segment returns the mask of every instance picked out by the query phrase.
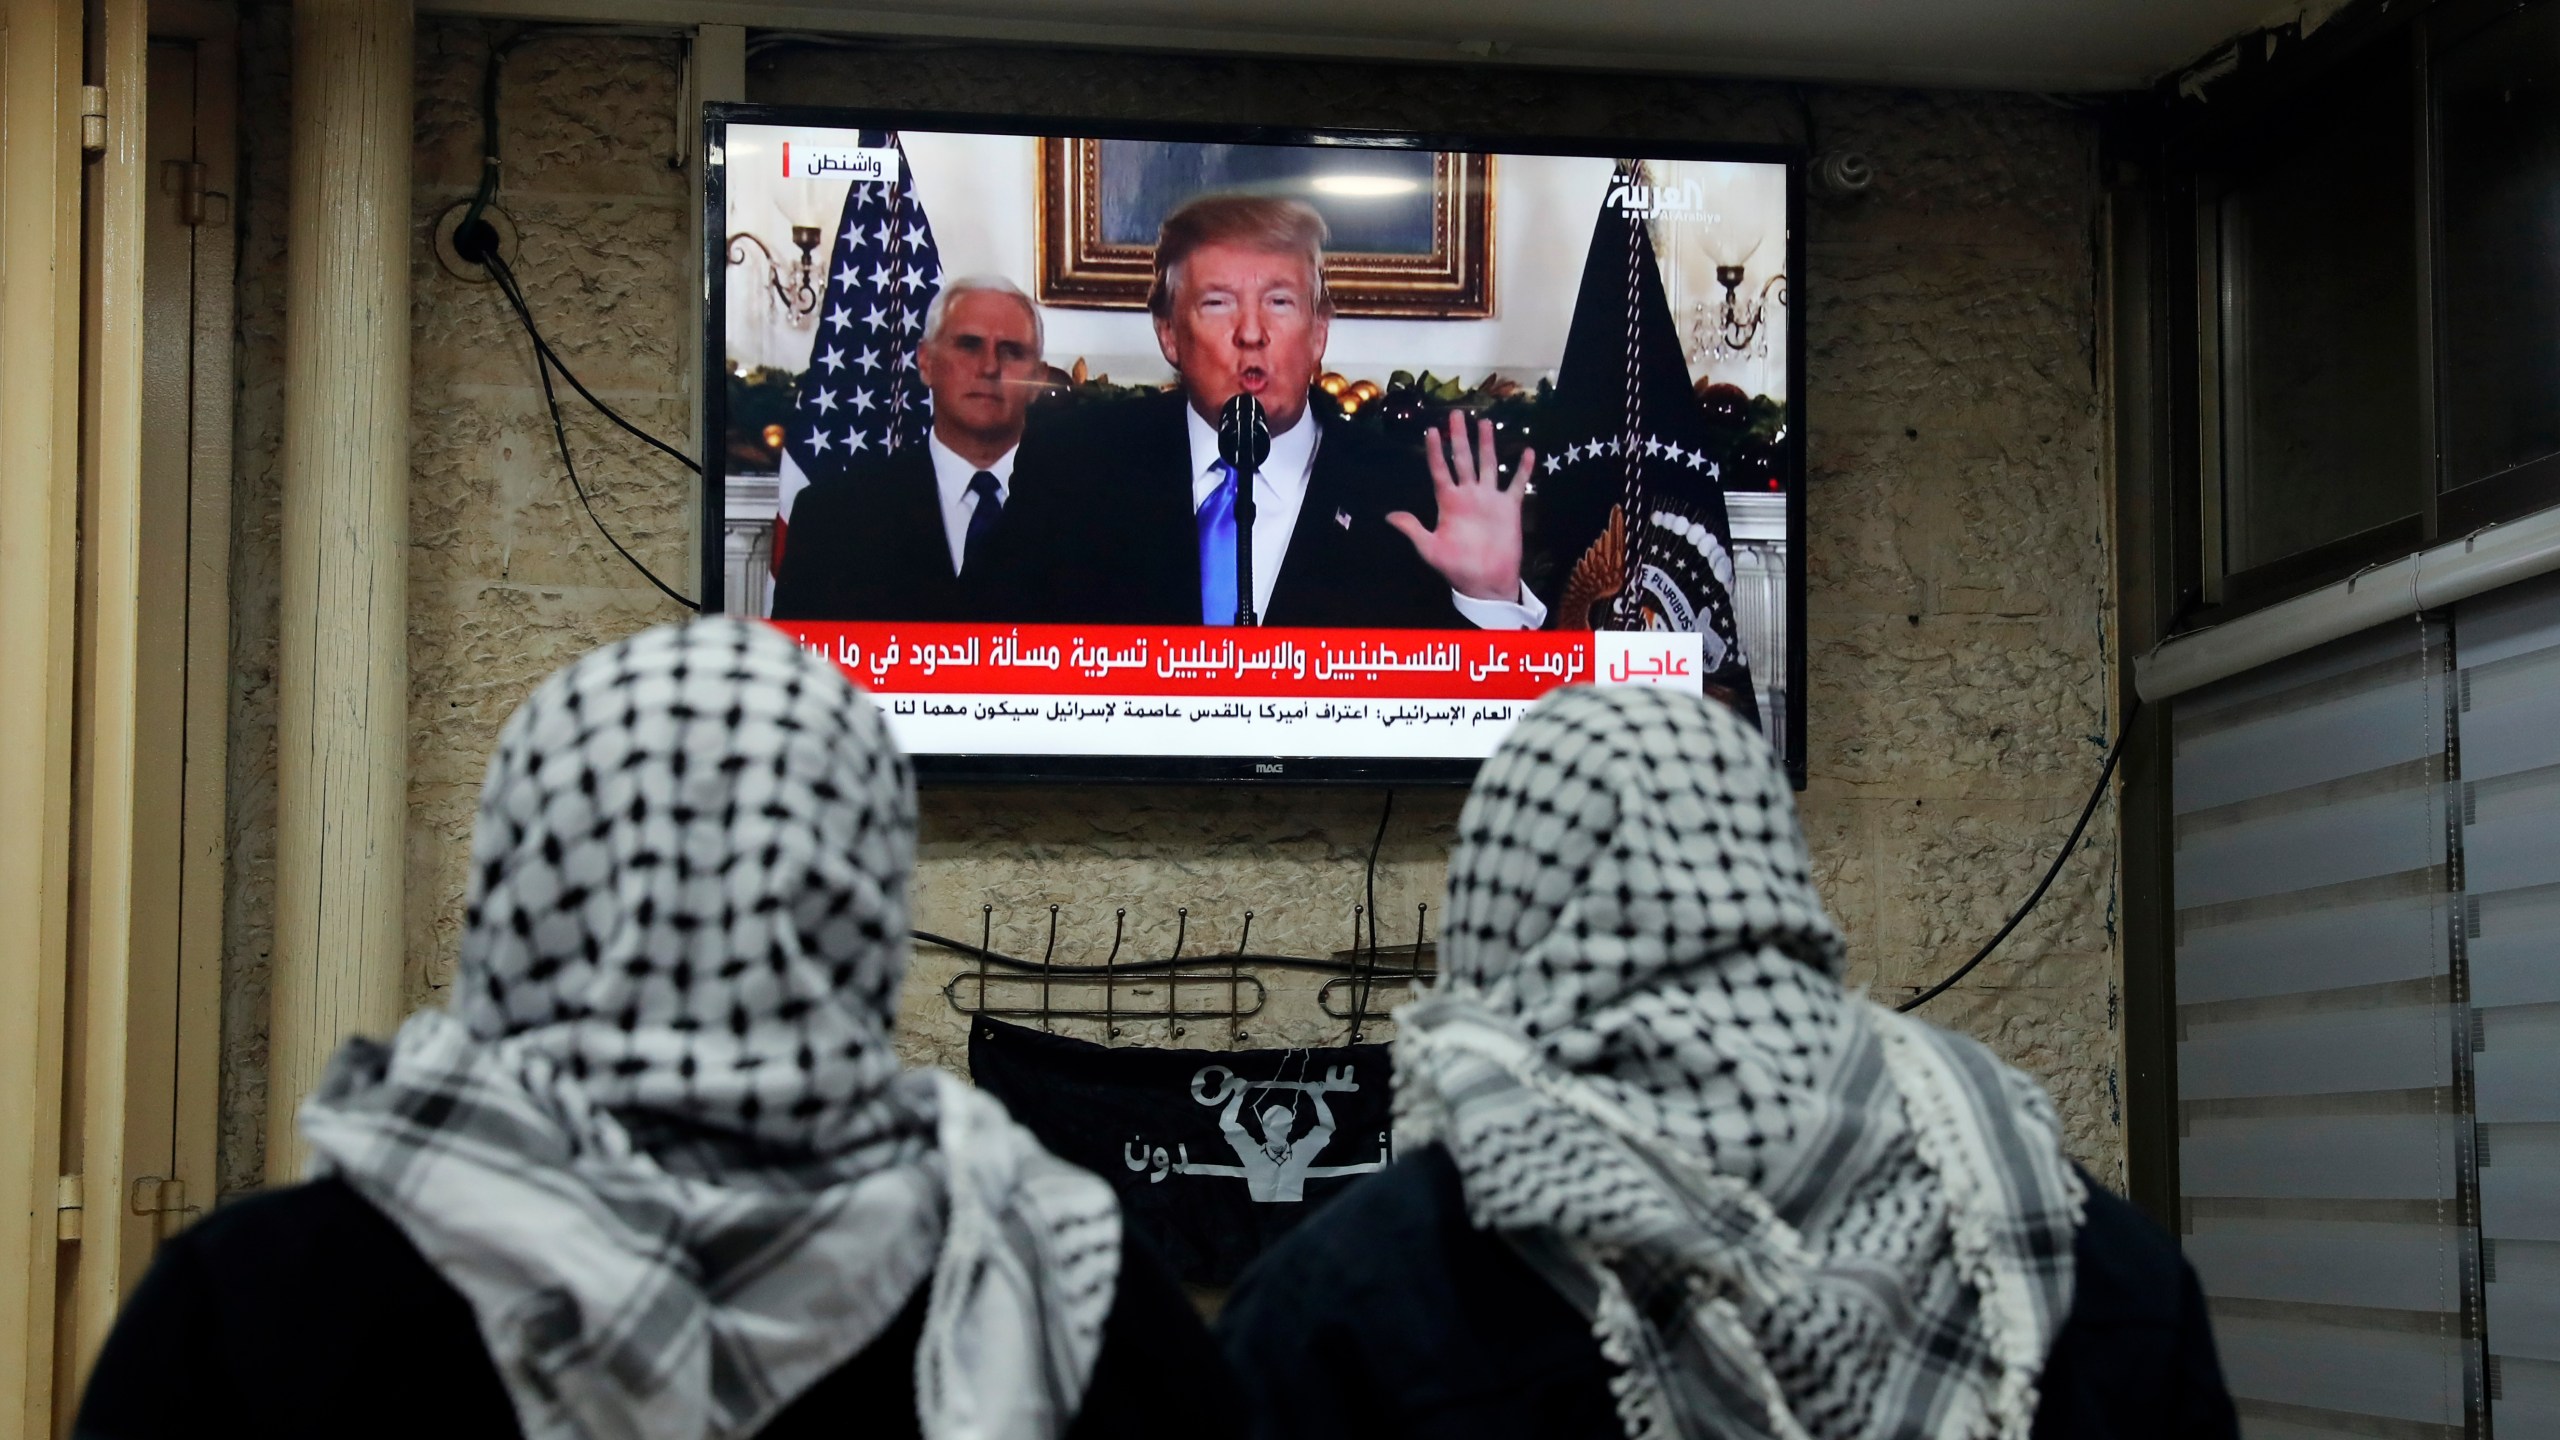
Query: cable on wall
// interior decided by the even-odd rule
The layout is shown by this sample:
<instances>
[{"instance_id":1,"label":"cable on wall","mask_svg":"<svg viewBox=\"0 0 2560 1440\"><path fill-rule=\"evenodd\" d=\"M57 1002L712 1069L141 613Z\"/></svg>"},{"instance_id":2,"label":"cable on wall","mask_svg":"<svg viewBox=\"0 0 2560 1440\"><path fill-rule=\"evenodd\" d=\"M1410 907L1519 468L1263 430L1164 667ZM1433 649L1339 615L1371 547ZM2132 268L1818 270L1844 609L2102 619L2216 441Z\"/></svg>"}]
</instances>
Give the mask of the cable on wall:
<instances>
[{"instance_id":1,"label":"cable on wall","mask_svg":"<svg viewBox=\"0 0 2560 1440\"><path fill-rule=\"evenodd\" d=\"M1913 998L1894 1007L1907 1014L1934 999L1964 979L2004 942L2040 902L2070 856L2075 852L2087 825L2104 794L2130 737L2133 720L2142 706L2139 696L2130 698L2119 720L2119 733L2108 751L2092 790L2070 833L2036 886L1994 935L1958 969Z\"/></svg>"},{"instance_id":2,"label":"cable on wall","mask_svg":"<svg viewBox=\"0 0 2560 1440\"><path fill-rule=\"evenodd\" d=\"M517 47L532 41L563 36L632 35L664 37L670 32L623 26L532 27L491 42L482 83L483 163L479 187L450 241L454 256L485 269L511 308L534 348L538 375L559 454L570 483L591 523L616 553L656 589L686 609L700 613L702 604L676 590L634 555L603 522L575 465L553 379L553 372L609 422L699 475L702 467L696 460L629 420L585 385L543 337L518 279L503 256L500 233L484 216L498 191L502 172L499 95L504 62Z\"/></svg>"},{"instance_id":3,"label":"cable on wall","mask_svg":"<svg viewBox=\"0 0 2560 1440\"><path fill-rule=\"evenodd\" d=\"M591 522L611 547L650 584L673 601L699 614L700 604L671 587L635 555L606 527L577 471L552 376L554 370L601 415L698 474L701 469L696 462L619 414L579 381L542 336L513 271L495 249L496 233L485 221L468 221L455 232L454 249L462 258L486 267L534 346L537 369L558 451L573 489Z\"/></svg>"},{"instance_id":4,"label":"cable on wall","mask_svg":"<svg viewBox=\"0 0 2560 1440\"><path fill-rule=\"evenodd\" d=\"M554 38L617 37L673 40L681 47L690 47L691 37L687 29L638 25L597 24L589 25L537 25L521 27L502 38L492 38L482 76L481 111L483 138L481 179L464 220L465 226L479 222L498 192L502 172L499 100L503 67L515 50L526 44ZM689 154L688 128L681 114L677 120L675 152L670 158L670 167L680 169Z\"/></svg>"}]
</instances>

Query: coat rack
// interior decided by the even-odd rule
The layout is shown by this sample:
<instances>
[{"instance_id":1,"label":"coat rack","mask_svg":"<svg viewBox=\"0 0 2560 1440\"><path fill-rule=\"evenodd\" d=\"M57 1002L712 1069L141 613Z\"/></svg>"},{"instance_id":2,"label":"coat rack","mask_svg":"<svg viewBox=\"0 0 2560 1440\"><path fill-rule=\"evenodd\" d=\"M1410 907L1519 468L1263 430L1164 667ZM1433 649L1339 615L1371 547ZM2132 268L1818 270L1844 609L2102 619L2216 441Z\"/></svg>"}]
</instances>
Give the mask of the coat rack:
<instances>
[{"instance_id":1,"label":"coat rack","mask_svg":"<svg viewBox=\"0 0 2560 1440\"><path fill-rule=\"evenodd\" d=\"M1254 911L1244 911L1234 952L1186 955L1189 907L1178 907L1176 939L1170 956L1122 962L1129 910L1115 907L1110 945L1100 964L1058 961L1061 904L1050 904L1043 955L1035 961L993 950L994 906L981 905L981 939L975 944L921 930L912 932L917 940L971 957L973 964L942 987L947 1003L962 1014L1035 1022L1047 1030L1059 1019L1100 1020L1107 1045L1122 1037L1124 1023L1164 1022L1176 1040L1186 1035L1191 1022L1223 1022L1230 1046L1243 1046L1250 1038L1243 1022L1264 1011L1270 993L1261 972L1280 968L1325 974L1316 999L1324 1015L1347 1023L1346 1043L1361 1043L1368 1025L1383 1017L1376 1004L1380 990L1408 994L1436 971L1436 945L1427 939L1429 904L1417 904L1414 940L1408 945L1380 947L1365 905L1353 906L1353 948L1324 957L1258 953L1249 948Z\"/></svg>"}]
</instances>

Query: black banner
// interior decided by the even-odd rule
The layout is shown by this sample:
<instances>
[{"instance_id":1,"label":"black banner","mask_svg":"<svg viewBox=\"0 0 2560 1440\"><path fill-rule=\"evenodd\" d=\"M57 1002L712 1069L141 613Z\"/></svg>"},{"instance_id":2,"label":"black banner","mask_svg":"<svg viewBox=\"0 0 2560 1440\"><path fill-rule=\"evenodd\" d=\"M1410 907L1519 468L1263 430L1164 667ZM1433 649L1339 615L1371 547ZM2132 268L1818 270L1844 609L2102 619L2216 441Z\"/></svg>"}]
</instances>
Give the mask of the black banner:
<instances>
[{"instance_id":1,"label":"black banner","mask_svg":"<svg viewBox=\"0 0 2560 1440\"><path fill-rule=\"evenodd\" d=\"M973 1077L1054 1153L1111 1181L1133 1226L1157 1245L1187 1282L1217 1286L1229 1285L1256 1256L1343 1187L1382 1167L1390 1155L1391 1071L1388 1046L1374 1044L1335 1048L1219 1051L1106 1046L980 1018L971 1027L970 1060Z\"/></svg>"}]
</instances>

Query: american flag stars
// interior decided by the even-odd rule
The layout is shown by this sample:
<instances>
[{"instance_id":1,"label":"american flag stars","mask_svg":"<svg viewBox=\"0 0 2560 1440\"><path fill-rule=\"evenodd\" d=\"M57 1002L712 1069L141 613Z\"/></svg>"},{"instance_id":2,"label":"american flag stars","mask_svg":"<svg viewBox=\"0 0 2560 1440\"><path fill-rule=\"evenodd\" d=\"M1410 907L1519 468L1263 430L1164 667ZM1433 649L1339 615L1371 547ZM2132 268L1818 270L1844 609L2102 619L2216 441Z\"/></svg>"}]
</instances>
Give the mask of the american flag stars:
<instances>
[{"instance_id":1,"label":"american flag stars","mask_svg":"<svg viewBox=\"0 0 2560 1440\"><path fill-rule=\"evenodd\" d=\"M1647 435L1631 444L1616 436L1600 437L1566 446L1561 452L1552 452L1543 460L1541 469L1552 475L1565 466L1603 457L1617 457L1629 449L1641 451L1646 457L1666 459L1712 477L1720 474L1720 467L1710 461L1703 449L1690 449L1675 441L1666 441L1655 435Z\"/></svg>"},{"instance_id":2,"label":"american flag stars","mask_svg":"<svg viewBox=\"0 0 2560 1440\"><path fill-rule=\"evenodd\" d=\"M914 363L914 347L943 274L930 225L918 201L895 134L865 131L859 142L866 148L899 148L901 159L897 179L849 185L820 310L822 321L786 433L785 491L796 494L799 484L841 474L853 459L922 444L930 425L930 401Z\"/></svg>"},{"instance_id":3,"label":"american flag stars","mask_svg":"<svg viewBox=\"0 0 2560 1440\"><path fill-rule=\"evenodd\" d=\"M931 422L930 397L914 364L914 347L943 274L929 222L914 192L911 171L894 132L865 131L857 139L862 148L899 150L897 179L848 186L808 366L801 375L784 441L778 497L779 516L786 528L793 501L809 482L843 477L857 460L924 444Z\"/></svg>"}]
</instances>

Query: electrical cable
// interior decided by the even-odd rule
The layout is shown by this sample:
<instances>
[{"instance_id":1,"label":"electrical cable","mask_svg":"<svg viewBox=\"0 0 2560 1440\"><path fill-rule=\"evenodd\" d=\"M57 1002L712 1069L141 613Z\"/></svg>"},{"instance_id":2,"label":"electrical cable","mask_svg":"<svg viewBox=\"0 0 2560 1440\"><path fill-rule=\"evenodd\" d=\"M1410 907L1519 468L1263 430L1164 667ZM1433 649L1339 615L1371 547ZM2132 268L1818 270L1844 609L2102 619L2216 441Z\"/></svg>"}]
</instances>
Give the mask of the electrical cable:
<instances>
[{"instance_id":1,"label":"electrical cable","mask_svg":"<svg viewBox=\"0 0 2560 1440\"><path fill-rule=\"evenodd\" d=\"M699 475L701 463L634 423L591 391L548 343L533 316L520 284L501 252L498 233L483 215L496 196L502 171L499 93L504 62L518 46L536 40L573 35L667 33L640 27L608 26L541 26L524 28L491 43L482 80L483 170L471 203L452 235L453 252L464 261L481 265L513 310L535 351L538 373L562 464L587 516L606 542L659 592L697 614L703 607L668 584L630 551L603 522L576 468L552 376L553 371L607 421Z\"/></svg>"},{"instance_id":2,"label":"electrical cable","mask_svg":"<svg viewBox=\"0 0 2560 1440\"><path fill-rule=\"evenodd\" d=\"M2120 718L2119 733L2109 749L2092 790L2062 846L2031 892L2000 928L1961 967L1895 1009L1907 1014L1941 995L1974 971L2010 936L2041 901L2078 845L2125 751L2141 702L2137 695L2130 700ZM1240 953L1229 958L1233 961L1352 978L1355 983L1354 1021L1364 1014L1366 997L1378 973L1375 934L1375 869L1392 809L1393 791L1389 790L1363 875L1369 943L1352 960L1260 953ZM977 958L983 962L1014 971L1082 977L1171 971L1189 962L1178 956L1114 965L1053 965L1026 960L925 930L915 929L909 933L918 942Z\"/></svg>"},{"instance_id":3,"label":"electrical cable","mask_svg":"<svg viewBox=\"0 0 2560 1440\"><path fill-rule=\"evenodd\" d=\"M699 471L692 461L624 419L579 382L542 337L511 269L491 246L475 257L487 270L521 322L536 351L537 370L559 453L571 484L589 518L608 544L648 582L674 602L698 613L701 605L671 587L633 554L603 523L576 469L551 373L555 367L576 391L607 418Z\"/></svg>"},{"instance_id":4,"label":"electrical cable","mask_svg":"<svg viewBox=\"0 0 2560 1440\"><path fill-rule=\"evenodd\" d=\"M697 460L633 423L588 389L550 346L535 325L521 293L521 286L503 259L492 249L481 262L502 278L501 288L517 311L537 351L580 397L611 423L699 475L702 467ZM480 257L464 254L466 261Z\"/></svg>"},{"instance_id":5,"label":"electrical cable","mask_svg":"<svg viewBox=\"0 0 2560 1440\"><path fill-rule=\"evenodd\" d=\"M2142 706L2138 695L2131 698L2119 720L2119 734L2109 749L2096 782L2067 839L2036 886L2000 929L1955 971L1910 1000L1895 1006L1897 1012L1910 1013L1947 991L1978 967L2023 921L2039 903L2071 855L2076 851L2083 833L2106 789L2128 742L2134 719Z\"/></svg>"},{"instance_id":6,"label":"electrical cable","mask_svg":"<svg viewBox=\"0 0 2560 1440\"><path fill-rule=\"evenodd\" d=\"M684 46L689 40L689 31L683 28L616 24L557 24L521 26L503 38L491 41L482 79L483 163L482 176L465 216L462 229L478 223L498 191L501 171L499 97L502 69L509 56L521 45L543 39L579 37L629 37L673 40ZM678 150L685 150L685 127L681 117L678 122Z\"/></svg>"}]
</instances>

